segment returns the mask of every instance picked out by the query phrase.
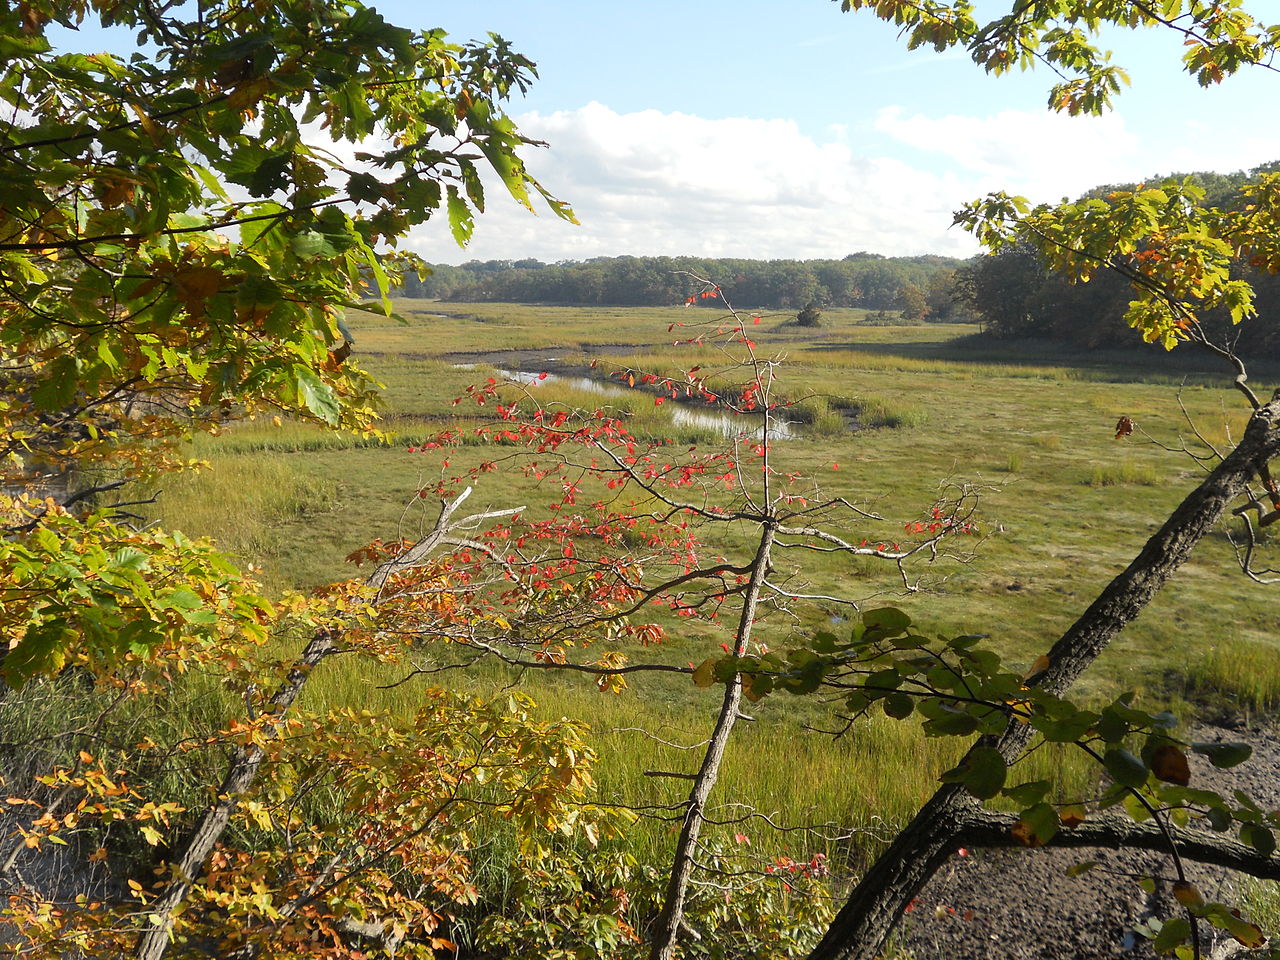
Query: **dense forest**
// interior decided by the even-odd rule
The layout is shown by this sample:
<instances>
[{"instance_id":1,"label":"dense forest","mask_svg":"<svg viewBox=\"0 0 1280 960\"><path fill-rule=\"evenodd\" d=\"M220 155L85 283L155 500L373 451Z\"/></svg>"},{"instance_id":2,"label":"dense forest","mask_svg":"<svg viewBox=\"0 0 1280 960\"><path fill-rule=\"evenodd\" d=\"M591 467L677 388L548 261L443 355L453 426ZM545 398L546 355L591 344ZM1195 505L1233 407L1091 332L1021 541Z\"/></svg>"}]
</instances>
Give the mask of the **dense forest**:
<instances>
[{"instance_id":1,"label":"dense forest","mask_svg":"<svg viewBox=\"0 0 1280 960\"><path fill-rule=\"evenodd\" d=\"M1028 243L1007 247L996 255L976 258L956 271L954 292L993 336L1004 339L1037 338L1084 349L1116 346L1132 342L1132 334L1123 319L1133 294L1129 282L1116 271L1101 271L1088 283L1071 283L1059 273L1047 269L1041 256ZM1275 319L1280 303L1280 276L1247 267L1235 272L1254 285L1258 317L1238 328L1240 350L1249 356L1280 356L1280 328ZM1204 191L1203 205L1230 210L1242 207L1240 188L1250 178L1280 169L1280 161L1245 172L1225 175L1205 172L1173 175L1166 180L1191 180ZM1216 341L1236 335L1224 310L1203 314L1201 323ZM1105 200L1112 193L1133 189L1134 184L1098 186L1081 198Z\"/></svg>"},{"instance_id":2,"label":"dense forest","mask_svg":"<svg viewBox=\"0 0 1280 960\"><path fill-rule=\"evenodd\" d=\"M952 297L954 274L963 261L932 255L892 258L860 251L839 260L780 260L714 259L687 257L620 257L548 264L535 260L469 262L459 266L432 264L428 276L406 278L406 296L473 302L505 302L655 306L679 303L690 294L690 275L712 279L724 285L734 304L751 309L800 309L809 304L901 311L906 319L966 320Z\"/></svg>"}]
</instances>

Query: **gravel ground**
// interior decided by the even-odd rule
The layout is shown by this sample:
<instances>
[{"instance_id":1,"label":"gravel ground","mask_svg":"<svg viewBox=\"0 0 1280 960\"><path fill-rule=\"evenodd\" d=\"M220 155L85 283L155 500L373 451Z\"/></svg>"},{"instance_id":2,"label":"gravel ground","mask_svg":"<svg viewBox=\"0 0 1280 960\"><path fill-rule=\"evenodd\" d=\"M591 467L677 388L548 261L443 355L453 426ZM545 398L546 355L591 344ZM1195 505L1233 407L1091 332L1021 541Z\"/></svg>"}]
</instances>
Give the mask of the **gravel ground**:
<instances>
[{"instance_id":1,"label":"gravel ground","mask_svg":"<svg viewBox=\"0 0 1280 960\"><path fill-rule=\"evenodd\" d=\"M969 856L957 856L930 882L905 918L896 942L901 951L919 960L1138 960L1155 956L1145 939L1134 933L1134 925L1151 916L1169 917L1178 909L1161 886L1151 895L1139 888L1135 876L1172 874L1166 858L1145 851L1025 850L972 851ZM1265 808L1280 806L1280 729L1200 725L1189 733L1193 740L1246 740L1255 746L1251 760L1230 770L1217 770L1198 757L1192 756L1192 784L1220 790L1243 789ZM1230 901L1233 874L1223 869L1196 867L1193 879L1207 899ZM1230 939L1212 941L1205 949L1206 960L1253 956ZM1100 865L1075 878L1066 875L1069 866L1092 859Z\"/></svg>"}]
</instances>

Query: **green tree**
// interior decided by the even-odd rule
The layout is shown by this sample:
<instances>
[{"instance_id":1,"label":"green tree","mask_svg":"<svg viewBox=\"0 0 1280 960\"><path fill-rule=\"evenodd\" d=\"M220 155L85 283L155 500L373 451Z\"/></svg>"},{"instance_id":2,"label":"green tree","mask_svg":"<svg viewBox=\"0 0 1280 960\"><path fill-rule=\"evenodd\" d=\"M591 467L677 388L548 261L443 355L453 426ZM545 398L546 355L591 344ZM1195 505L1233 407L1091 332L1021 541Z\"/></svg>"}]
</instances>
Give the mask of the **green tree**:
<instances>
[{"instance_id":1,"label":"green tree","mask_svg":"<svg viewBox=\"0 0 1280 960\"><path fill-rule=\"evenodd\" d=\"M800 326L809 327L816 327L821 326L822 319L820 306L817 301L811 301L796 315L796 324Z\"/></svg>"},{"instance_id":2,"label":"green tree","mask_svg":"<svg viewBox=\"0 0 1280 960\"><path fill-rule=\"evenodd\" d=\"M908 283L899 288L897 301L901 311L901 317L905 320L921 320L929 313L929 306L924 292L914 284Z\"/></svg>"},{"instance_id":3,"label":"green tree","mask_svg":"<svg viewBox=\"0 0 1280 960\"><path fill-rule=\"evenodd\" d=\"M439 31L418 34L392 25L359 3L304 4L255 2L205 4L193 20L146 2L32 2L9 5L0 17L5 44L0 94L16 116L0 133L5 188L0 253L4 407L0 424L0 453L8 485L94 459L137 472L158 465L156 444L233 413L275 410L337 426L366 429L371 421L374 387L348 356L351 346L342 317L374 291L372 309L387 310L388 280L374 249L393 246L410 228L442 213L458 242L466 242L484 199L478 162L492 169L520 203L543 191L527 174L517 152L526 142L500 108L504 97L530 82L533 65L498 40L468 47L449 43ZM54 51L45 35L50 22L72 27L87 17L137 32L149 55L132 57ZM332 150L334 143L359 144L355 162L343 162ZM558 215L571 216L564 204L546 197Z\"/></svg>"}]
</instances>

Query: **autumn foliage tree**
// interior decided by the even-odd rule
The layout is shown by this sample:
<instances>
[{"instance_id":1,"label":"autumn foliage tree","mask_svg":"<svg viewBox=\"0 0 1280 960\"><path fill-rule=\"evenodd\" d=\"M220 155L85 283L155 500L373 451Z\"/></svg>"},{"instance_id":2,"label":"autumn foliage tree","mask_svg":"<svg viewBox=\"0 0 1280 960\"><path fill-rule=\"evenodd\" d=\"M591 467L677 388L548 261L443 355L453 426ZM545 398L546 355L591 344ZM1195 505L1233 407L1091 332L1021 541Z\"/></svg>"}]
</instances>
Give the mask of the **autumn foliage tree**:
<instances>
[{"instance_id":1,"label":"autumn foliage tree","mask_svg":"<svg viewBox=\"0 0 1280 960\"><path fill-rule=\"evenodd\" d=\"M559 217L572 214L527 175L518 151L528 144L502 110L503 99L533 78L533 66L499 39L471 46L393 26L361 3L21 2L0 11L0 93L9 109L0 131L0 385L0 525L0 672L5 723L5 918L22 953L157 957L168 951L229 956L353 956L374 948L423 957L451 947L441 920L473 898L466 853L476 816L496 814L535 830L588 822L589 751L574 724L535 724L521 700L494 704L430 693L413 717L306 712L296 702L311 673L332 655L393 661L394 650L360 639L386 575L327 598L270 600L210 544L131 524L128 481L183 465L182 438L258 412L368 432L374 423L376 386L352 359L346 310L386 310L390 279L378 254L436 214L464 242L485 199L477 164L484 164L521 204L538 194ZM49 31L90 21L135 35L146 56L54 50ZM450 516L442 516L424 550L450 533Z\"/></svg>"}]
</instances>

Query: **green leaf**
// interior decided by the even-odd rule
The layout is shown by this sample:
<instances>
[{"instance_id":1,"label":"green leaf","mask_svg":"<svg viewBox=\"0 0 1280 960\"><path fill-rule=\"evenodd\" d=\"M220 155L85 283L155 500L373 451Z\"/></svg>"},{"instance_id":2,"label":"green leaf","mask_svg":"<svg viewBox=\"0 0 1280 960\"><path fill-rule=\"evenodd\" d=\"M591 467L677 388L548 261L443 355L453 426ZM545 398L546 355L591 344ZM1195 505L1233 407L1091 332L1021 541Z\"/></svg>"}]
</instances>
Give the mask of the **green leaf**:
<instances>
[{"instance_id":1,"label":"green leaf","mask_svg":"<svg viewBox=\"0 0 1280 960\"><path fill-rule=\"evenodd\" d=\"M937 715L925 722L923 726L925 733L930 736L966 736L975 732L977 725L976 718L964 711L942 703L937 710Z\"/></svg>"},{"instance_id":2,"label":"green leaf","mask_svg":"<svg viewBox=\"0 0 1280 960\"><path fill-rule=\"evenodd\" d=\"M868 676L864 685L870 695L875 695L885 690L894 690L902 684L903 676L897 668L890 668L885 670L875 672Z\"/></svg>"},{"instance_id":3,"label":"green leaf","mask_svg":"<svg viewBox=\"0 0 1280 960\"><path fill-rule=\"evenodd\" d=\"M990 747L980 746L972 748L959 766L949 773L954 774L954 779L962 783L971 794L981 800L993 798L1001 792L1007 777L1007 766L1004 759L996 749Z\"/></svg>"},{"instance_id":4,"label":"green leaf","mask_svg":"<svg viewBox=\"0 0 1280 960\"><path fill-rule=\"evenodd\" d=\"M1240 837L1241 841L1248 844L1264 856L1269 856L1276 850L1276 843L1274 835L1270 829L1259 823L1243 823L1240 830Z\"/></svg>"},{"instance_id":5,"label":"green leaf","mask_svg":"<svg viewBox=\"0 0 1280 960\"><path fill-rule=\"evenodd\" d=\"M838 649L839 645L838 639L834 634L824 631L820 631L814 635L813 646L813 650L822 653L833 653Z\"/></svg>"},{"instance_id":6,"label":"green leaf","mask_svg":"<svg viewBox=\"0 0 1280 960\"><path fill-rule=\"evenodd\" d=\"M1221 832L1228 830L1234 821L1229 811L1219 806L1209 807L1206 813L1206 816L1210 826L1214 831Z\"/></svg>"},{"instance_id":7,"label":"green leaf","mask_svg":"<svg viewBox=\"0 0 1280 960\"><path fill-rule=\"evenodd\" d=\"M118 549L112 556L112 562L114 566L120 569L135 572L143 570L147 565L148 561L147 554L135 548L126 546Z\"/></svg>"},{"instance_id":8,"label":"green leaf","mask_svg":"<svg viewBox=\"0 0 1280 960\"><path fill-rule=\"evenodd\" d=\"M1113 708L1107 707L1102 710L1096 728L1100 737L1108 743L1118 743L1123 741L1129 730L1128 725Z\"/></svg>"},{"instance_id":9,"label":"green leaf","mask_svg":"<svg viewBox=\"0 0 1280 960\"><path fill-rule=\"evenodd\" d=\"M1072 743L1078 740L1097 724L1098 716L1090 711L1077 711L1066 715L1052 716L1037 714L1031 718L1031 724L1050 742Z\"/></svg>"},{"instance_id":10,"label":"green leaf","mask_svg":"<svg viewBox=\"0 0 1280 960\"><path fill-rule=\"evenodd\" d=\"M1230 768L1248 760L1252 753L1252 746L1247 743L1237 742L1198 742L1192 744L1192 750L1208 758L1212 765L1219 768Z\"/></svg>"},{"instance_id":11,"label":"green leaf","mask_svg":"<svg viewBox=\"0 0 1280 960\"><path fill-rule=\"evenodd\" d=\"M1040 803L1022 812L1012 829L1013 838L1025 846L1036 847L1044 845L1059 831L1059 820L1057 811L1047 803Z\"/></svg>"},{"instance_id":12,"label":"green leaf","mask_svg":"<svg viewBox=\"0 0 1280 960\"><path fill-rule=\"evenodd\" d=\"M329 239L325 234L315 231L308 230L294 236L290 242L293 252L302 260L312 260L322 258L329 258L337 256L338 250L331 244Z\"/></svg>"},{"instance_id":13,"label":"green leaf","mask_svg":"<svg viewBox=\"0 0 1280 960\"><path fill-rule=\"evenodd\" d=\"M886 715L894 719L904 719L912 714L914 707L914 700L910 695L896 691L883 699L882 707Z\"/></svg>"},{"instance_id":14,"label":"green leaf","mask_svg":"<svg viewBox=\"0 0 1280 960\"><path fill-rule=\"evenodd\" d=\"M715 681L715 673L716 665L718 661L714 658L707 658L693 671L692 678L694 685L700 688L707 688L713 685Z\"/></svg>"},{"instance_id":15,"label":"green leaf","mask_svg":"<svg viewBox=\"0 0 1280 960\"><path fill-rule=\"evenodd\" d=\"M203 604L199 596L187 587L178 587L163 594L159 599L158 606L181 610L195 610L200 608Z\"/></svg>"},{"instance_id":16,"label":"green leaf","mask_svg":"<svg viewBox=\"0 0 1280 960\"><path fill-rule=\"evenodd\" d=\"M1146 782L1148 774L1147 768L1140 759L1124 748L1114 747L1107 750L1103 759L1103 764L1108 773L1116 783L1128 787L1138 787Z\"/></svg>"},{"instance_id":17,"label":"green leaf","mask_svg":"<svg viewBox=\"0 0 1280 960\"><path fill-rule=\"evenodd\" d=\"M864 626L869 630L877 630L886 635L891 635L903 632L909 628L912 622L910 617L901 610L889 607L864 612L862 618Z\"/></svg>"},{"instance_id":18,"label":"green leaf","mask_svg":"<svg viewBox=\"0 0 1280 960\"><path fill-rule=\"evenodd\" d=\"M1175 947L1185 942L1190 935L1191 929L1189 920L1184 917L1176 917L1164 922L1152 944L1153 949L1158 953L1171 953Z\"/></svg>"},{"instance_id":19,"label":"green leaf","mask_svg":"<svg viewBox=\"0 0 1280 960\"><path fill-rule=\"evenodd\" d=\"M470 208L455 186L449 185L447 189L447 208L450 227L455 241L461 247L465 246L471 238L474 228L473 216Z\"/></svg>"},{"instance_id":20,"label":"green leaf","mask_svg":"<svg viewBox=\"0 0 1280 960\"><path fill-rule=\"evenodd\" d=\"M306 409L331 425L337 425L341 412L341 406L333 391L332 387L326 383L310 368L297 363L294 367L295 380L299 397Z\"/></svg>"},{"instance_id":21,"label":"green leaf","mask_svg":"<svg viewBox=\"0 0 1280 960\"><path fill-rule=\"evenodd\" d=\"M20 643L9 649L0 664L0 678L13 687L19 687L27 680L42 674L48 676L55 674L66 664L66 646L76 639L75 634L57 622L46 622L27 629Z\"/></svg>"},{"instance_id":22,"label":"green leaf","mask_svg":"<svg viewBox=\"0 0 1280 960\"><path fill-rule=\"evenodd\" d=\"M77 385L77 364L75 358L69 355L56 358L41 375L41 378L32 392L33 398L40 408L51 411L61 409L69 405L75 397Z\"/></svg>"},{"instance_id":23,"label":"green leaf","mask_svg":"<svg viewBox=\"0 0 1280 960\"><path fill-rule=\"evenodd\" d=\"M1003 794L1008 797L1014 802L1025 807L1031 806L1043 800L1048 794L1053 784L1047 780L1036 780L1003 789Z\"/></svg>"}]
</instances>

